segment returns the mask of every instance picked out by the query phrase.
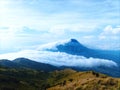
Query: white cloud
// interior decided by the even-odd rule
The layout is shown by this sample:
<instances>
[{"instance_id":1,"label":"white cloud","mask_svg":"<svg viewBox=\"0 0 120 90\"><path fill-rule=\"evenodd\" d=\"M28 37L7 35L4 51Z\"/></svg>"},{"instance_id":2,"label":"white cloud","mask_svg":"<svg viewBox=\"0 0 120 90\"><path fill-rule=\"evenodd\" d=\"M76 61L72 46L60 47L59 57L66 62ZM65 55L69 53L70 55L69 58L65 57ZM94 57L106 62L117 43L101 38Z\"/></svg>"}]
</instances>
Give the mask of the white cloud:
<instances>
[{"instance_id":1,"label":"white cloud","mask_svg":"<svg viewBox=\"0 0 120 90\"><path fill-rule=\"evenodd\" d=\"M117 64L113 61L104 59L92 58L93 57L89 58L86 58L82 56L71 55L69 54L57 52L40 51L33 50L25 50L18 52L14 53L4 54L0 55L1 60L2 59L5 58L3 59L8 59L12 60L19 57L23 57L31 59L39 62L53 64L51 65L64 66L62 65L68 66L72 66L85 67L89 67L104 66L110 67L114 66L117 67Z\"/></svg>"},{"instance_id":2,"label":"white cloud","mask_svg":"<svg viewBox=\"0 0 120 90\"><path fill-rule=\"evenodd\" d=\"M91 48L97 49L108 50L120 50L120 26L118 25L114 26L112 25L108 25L103 28L100 28L100 31L98 27L98 31L97 29L95 30L99 32L96 33L98 34L94 34L94 33L82 36L80 40L79 41L87 46Z\"/></svg>"},{"instance_id":3,"label":"white cloud","mask_svg":"<svg viewBox=\"0 0 120 90\"><path fill-rule=\"evenodd\" d=\"M104 40L118 40L116 41L120 40L120 35L119 37L120 33L120 27L118 26L114 27L114 29L111 25L107 25L109 26L106 26L102 32L103 33L100 33L99 37L98 35L99 39Z\"/></svg>"},{"instance_id":4,"label":"white cloud","mask_svg":"<svg viewBox=\"0 0 120 90\"><path fill-rule=\"evenodd\" d=\"M108 27L107 25L102 33L104 35L120 35L120 27L118 26L114 28L110 25L108 25Z\"/></svg>"}]
</instances>

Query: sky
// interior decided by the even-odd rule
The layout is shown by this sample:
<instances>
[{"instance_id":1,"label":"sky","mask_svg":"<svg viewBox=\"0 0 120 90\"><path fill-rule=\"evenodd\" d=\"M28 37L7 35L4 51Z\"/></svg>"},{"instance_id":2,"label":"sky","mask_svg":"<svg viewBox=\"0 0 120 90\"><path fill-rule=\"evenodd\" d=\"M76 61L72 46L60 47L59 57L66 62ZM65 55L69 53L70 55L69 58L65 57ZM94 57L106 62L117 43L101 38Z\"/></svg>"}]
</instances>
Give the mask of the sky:
<instances>
[{"instance_id":1,"label":"sky","mask_svg":"<svg viewBox=\"0 0 120 90\"><path fill-rule=\"evenodd\" d=\"M17 51L25 49L32 49L40 45L47 43L53 42L66 39L74 38L91 48L106 49L120 49L120 0L0 0L0 53L5 53Z\"/></svg>"}]
</instances>

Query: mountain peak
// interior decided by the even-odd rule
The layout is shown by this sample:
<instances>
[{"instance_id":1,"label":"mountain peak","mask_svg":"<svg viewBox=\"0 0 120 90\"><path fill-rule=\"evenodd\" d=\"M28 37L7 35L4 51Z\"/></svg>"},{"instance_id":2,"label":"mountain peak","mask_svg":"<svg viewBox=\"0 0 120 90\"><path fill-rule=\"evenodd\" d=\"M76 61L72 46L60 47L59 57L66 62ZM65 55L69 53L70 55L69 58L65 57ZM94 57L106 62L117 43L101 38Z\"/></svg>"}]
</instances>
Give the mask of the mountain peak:
<instances>
[{"instance_id":1,"label":"mountain peak","mask_svg":"<svg viewBox=\"0 0 120 90\"><path fill-rule=\"evenodd\" d=\"M60 41L52 43L47 44L39 47L38 50L42 50L53 51L66 52L70 52L71 54L74 50L74 52L77 51L77 52L87 50L85 49L89 49L80 43L79 42L79 41L73 38L70 38L72 39Z\"/></svg>"},{"instance_id":2,"label":"mountain peak","mask_svg":"<svg viewBox=\"0 0 120 90\"><path fill-rule=\"evenodd\" d=\"M18 58L17 58L12 61L16 62L26 62L31 61L29 59L22 57Z\"/></svg>"},{"instance_id":3,"label":"mountain peak","mask_svg":"<svg viewBox=\"0 0 120 90\"><path fill-rule=\"evenodd\" d=\"M65 52L71 54L75 54L77 51L77 53L84 52L86 50L87 50L89 49L80 43L78 43L80 42L75 39L70 39L70 40L56 45L57 50L60 52Z\"/></svg>"},{"instance_id":4,"label":"mountain peak","mask_svg":"<svg viewBox=\"0 0 120 90\"><path fill-rule=\"evenodd\" d=\"M76 39L70 39L70 42L79 43Z\"/></svg>"}]
</instances>

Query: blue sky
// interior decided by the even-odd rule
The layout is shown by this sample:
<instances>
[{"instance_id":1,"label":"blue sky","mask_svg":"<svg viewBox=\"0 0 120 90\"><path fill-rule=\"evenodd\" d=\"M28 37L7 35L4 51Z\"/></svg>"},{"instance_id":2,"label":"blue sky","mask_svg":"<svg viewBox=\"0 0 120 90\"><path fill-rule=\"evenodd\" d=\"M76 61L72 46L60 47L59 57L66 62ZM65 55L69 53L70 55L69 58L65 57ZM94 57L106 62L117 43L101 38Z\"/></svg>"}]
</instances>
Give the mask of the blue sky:
<instances>
[{"instance_id":1,"label":"blue sky","mask_svg":"<svg viewBox=\"0 0 120 90\"><path fill-rule=\"evenodd\" d=\"M120 32L120 1L118 0L0 0L0 53L12 52L15 51L28 48L33 48L38 45L64 39L75 38L81 42L82 43L90 47L104 49L120 49L120 41L119 43L120 37L119 38Z\"/></svg>"}]
</instances>

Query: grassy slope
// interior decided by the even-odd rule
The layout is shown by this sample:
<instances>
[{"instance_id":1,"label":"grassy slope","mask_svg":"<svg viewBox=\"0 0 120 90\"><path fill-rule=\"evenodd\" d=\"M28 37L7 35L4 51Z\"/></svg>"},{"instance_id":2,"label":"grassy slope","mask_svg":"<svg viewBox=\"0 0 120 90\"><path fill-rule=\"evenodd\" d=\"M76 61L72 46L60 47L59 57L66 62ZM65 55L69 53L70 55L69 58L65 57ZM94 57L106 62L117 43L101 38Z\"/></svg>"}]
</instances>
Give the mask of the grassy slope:
<instances>
[{"instance_id":1,"label":"grassy slope","mask_svg":"<svg viewBox=\"0 0 120 90\"><path fill-rule=\"evenodd\" d=\"M58 82L60 83L56 83L56 85L48 89L49 90L89 90L87 89L92 90L120 90L120 79L109 77L105 75L90 71L86 72L77 72L67 76L67 77L62 78L57 81Z\"/></svg>"},{"instance_id":2,"label":"grassy slope","mask_svg":"<svg viewBox=\"0 0 120 90\"><path fill-rule=\"evenodd\" d=\"M45 89L50 90L88 90L89 87L89 90L120 90L120 79L109 77L105 75L97 73L91 71L85 72L77 72L73 70L69 69L62 70L60 71L56 71L48 73L40 71L38 71L30 69L25 69L5 68L0 68L0 90L47 90Z\"/></svg>"}]
</instances>

